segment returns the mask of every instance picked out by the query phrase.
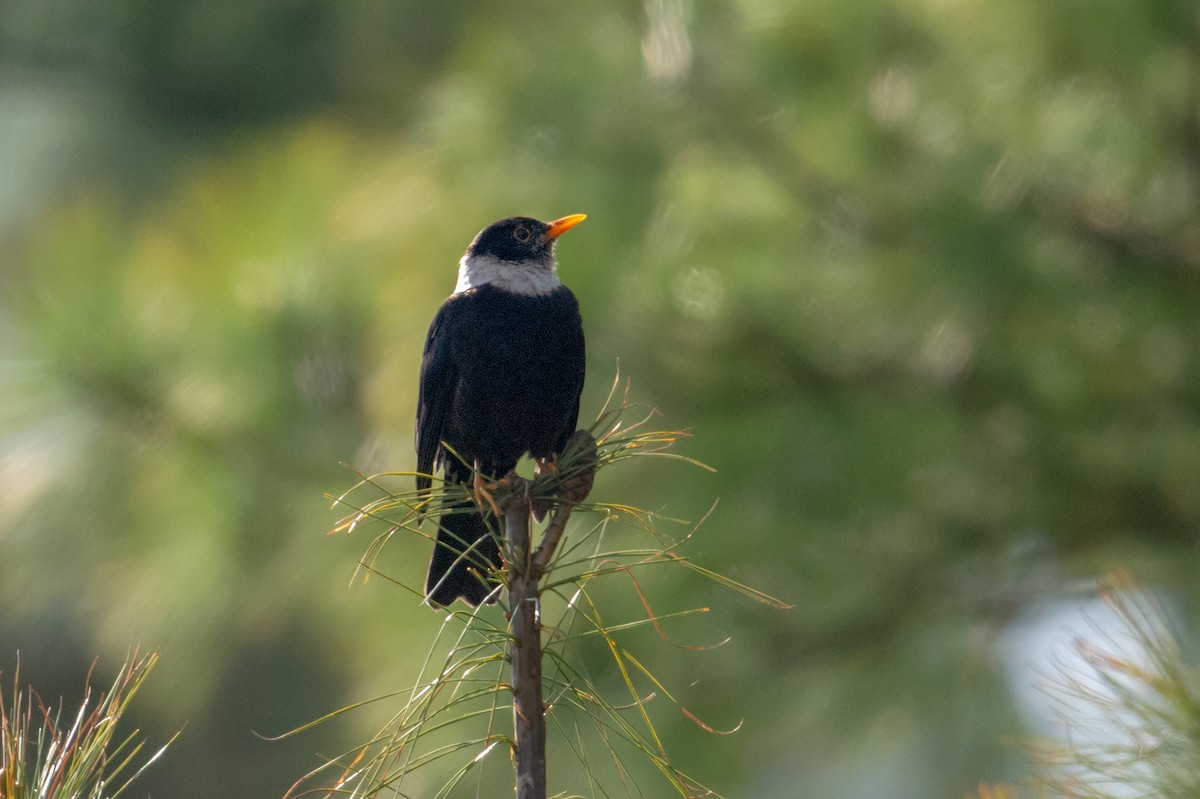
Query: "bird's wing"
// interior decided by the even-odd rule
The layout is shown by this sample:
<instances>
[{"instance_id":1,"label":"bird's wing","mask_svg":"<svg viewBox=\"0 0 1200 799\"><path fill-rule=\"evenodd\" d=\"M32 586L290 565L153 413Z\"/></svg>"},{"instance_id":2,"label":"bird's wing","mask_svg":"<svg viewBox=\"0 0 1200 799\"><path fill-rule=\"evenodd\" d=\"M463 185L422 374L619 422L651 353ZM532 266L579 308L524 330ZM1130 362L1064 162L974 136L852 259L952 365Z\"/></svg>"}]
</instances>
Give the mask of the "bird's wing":
<instances>
[{"instance_id":1,"label":"bird's wing","mask_svg":"<svg viewBox=\"0 0 1200 799\"><path fill-rule=\"evenodd\" d=\"M448 333L453 324L454 305L452 297L441 308L431 324L423 350L416 420L417 488L422 491L430 487L431 481L429 476L437 466L439 449L451 411L458 376Z\"/></svg>"}]
</instances>

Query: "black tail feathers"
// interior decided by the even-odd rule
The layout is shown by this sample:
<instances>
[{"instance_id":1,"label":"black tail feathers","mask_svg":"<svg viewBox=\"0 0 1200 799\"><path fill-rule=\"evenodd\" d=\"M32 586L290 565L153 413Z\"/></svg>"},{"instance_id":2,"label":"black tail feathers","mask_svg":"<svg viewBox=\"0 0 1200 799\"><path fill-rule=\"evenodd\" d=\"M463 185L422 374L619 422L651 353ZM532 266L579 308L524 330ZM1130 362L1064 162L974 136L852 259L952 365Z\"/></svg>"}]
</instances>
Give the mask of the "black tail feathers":
<instances>
[{"instance_id":1,"label":"black tail feathers","mask_svg":"<svg viewBox=\"0 0 1200 799\"><path fill-rule=\"evenodd\" d=\"M495 581L488 578L490 571L502 565L496 538L473 502L448 503L438 521L439 529L427 576L425 590L429 603L447 607L459 596L472 606L477 606L486 599L496 585Z\"/></svg>"}]
</instances>

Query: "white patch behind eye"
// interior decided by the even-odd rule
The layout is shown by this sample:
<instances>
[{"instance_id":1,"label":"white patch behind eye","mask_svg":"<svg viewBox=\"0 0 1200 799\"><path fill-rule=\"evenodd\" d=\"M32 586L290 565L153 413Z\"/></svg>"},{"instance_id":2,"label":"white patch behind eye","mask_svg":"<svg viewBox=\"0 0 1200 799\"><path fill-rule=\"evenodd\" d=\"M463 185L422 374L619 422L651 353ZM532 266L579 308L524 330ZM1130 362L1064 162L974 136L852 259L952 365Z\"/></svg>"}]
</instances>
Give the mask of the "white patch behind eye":
<instances>
[{"instance_id":1,"label":"white patch behind eye","mask_svg":"<svg viewBox=\"0 0 1200 799\"><path fill-rule=\"evenodd\" d=\"M514 262L501 260L489 255L463 256L459 264L458 280L454 292L455 294L484 285L491 285L500 289L525 296L542 296L553 292L563 284L556 273L556 264L552 257L537 261Z\"/></svg>"}]
</instances>

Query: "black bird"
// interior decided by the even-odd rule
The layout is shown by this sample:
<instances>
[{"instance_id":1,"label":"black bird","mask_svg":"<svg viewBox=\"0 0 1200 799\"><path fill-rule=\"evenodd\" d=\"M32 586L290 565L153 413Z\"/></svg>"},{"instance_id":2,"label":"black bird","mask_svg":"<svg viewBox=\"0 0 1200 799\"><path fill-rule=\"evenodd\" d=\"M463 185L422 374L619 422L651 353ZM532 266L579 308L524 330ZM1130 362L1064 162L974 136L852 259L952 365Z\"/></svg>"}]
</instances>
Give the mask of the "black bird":
<instances>
[{"instance_id":1,"label":"black bird","mask_svg":"<svg viewBox=\"0 0 1200 799\"><path fill-rule=\"evenodd\" d=\"M527 451L540 463L553 462L576 427L585 368L585 343L577 299L558 277L554 248L556 238L586 218L580 213L547 223L521 216L501 220L479 232L460 261L457 286L433 320L424 346L416 422L417 488L428 490L432 472L440 465L447 481L474 485L475 500L444 501L425 589L428 601L444 607L460 597L474 607L486 598L494 586L485 576L501 564L498 543L489 530L496 524L485 481L504 478Z\"/></svg>"}]
</instances>

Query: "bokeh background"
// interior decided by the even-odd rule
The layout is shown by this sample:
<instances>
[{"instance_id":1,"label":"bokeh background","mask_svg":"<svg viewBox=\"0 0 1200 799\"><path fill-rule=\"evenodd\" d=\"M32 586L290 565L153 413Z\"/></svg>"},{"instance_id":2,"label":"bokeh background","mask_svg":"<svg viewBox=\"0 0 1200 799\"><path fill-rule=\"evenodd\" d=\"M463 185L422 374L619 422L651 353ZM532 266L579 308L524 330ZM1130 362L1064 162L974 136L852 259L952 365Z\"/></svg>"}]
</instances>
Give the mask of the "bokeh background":
<instances>
[{"instance_id":1,"label":"bokeh background","mask_svg":"<svg viewBox=\"0 0 1200 799\"><path fill-rule=\"evenodd\" d=\"M676 712L662 715L662 733L681 766L730 797L963 797L978 783L1021 779L1032 767L1019 741L1035 730L1019 685L1032 652L1019 630L1041 629L1104 572L1122 566L1171 597L1185 625L1196 609L1200 498L1200 11L1188 0L914 0L653 0L607 3L352 3L329 0L7 0L0 20L0 672L15 666L47 696L77 697L91 659L106 680L132 645L161 650L162 661L136 706L152 743L185 732L133 793L158 797L277 797L302 773L376 729L372 710L275 744L263 740L347 703L409 686L441 619L386 580L349 585L369 535L325 536L340 515L323 495L347 489L356 470L409 469L420 344L470 236L499 216L589 214L558 246L563 275L581 299L590 344L584 417L597 412L618 368L667 426L693 430L679 451L716 467L716 475L661 461L608 469L597 496L696 520L721 499L689 550L697 561L795 604L781 612L667 570L645 578L657 611L712 606L694 640L733 640L713 652L682 652L651 638L645 657L713 727L745 726L734 736L709 735ZM422 540L397 537L379 563L394 579L419 584L429 554ZM502 769L482 796L510 796Z\"/></svg>"}]
</instances>

